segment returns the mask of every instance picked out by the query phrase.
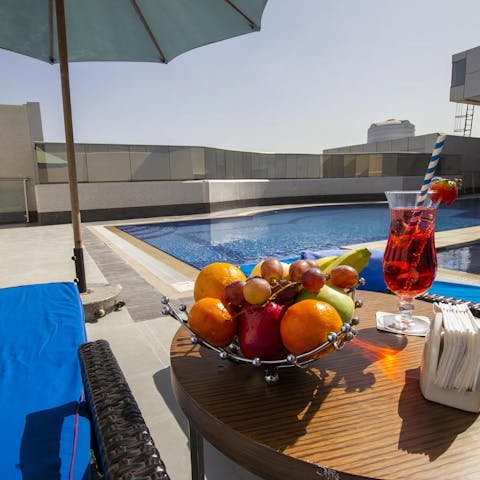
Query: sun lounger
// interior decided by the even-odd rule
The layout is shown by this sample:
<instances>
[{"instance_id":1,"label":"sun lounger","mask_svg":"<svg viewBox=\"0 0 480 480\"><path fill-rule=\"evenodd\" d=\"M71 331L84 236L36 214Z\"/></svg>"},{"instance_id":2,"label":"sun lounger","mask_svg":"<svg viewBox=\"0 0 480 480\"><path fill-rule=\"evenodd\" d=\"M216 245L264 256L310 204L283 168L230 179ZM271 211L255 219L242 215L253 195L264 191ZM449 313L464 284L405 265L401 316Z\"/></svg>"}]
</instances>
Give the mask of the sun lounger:
<instances>
[{"instance_id":1,"label":"sun lounger","mask_svg":"<svg viewBox=\"0 0 480 480\"><path fill-rule=\"evenodd\" d=\"M56 479L87 480L96 478L91 463L98 465L104 479L137 479L168 480L168 475L127 383L107 343L103 341L87 343L83 307L77 287L73 282L64 282L0 289L0 424L2 428L0 438L0 478L10 480ZM97 460L92 462L92 451Z\"/></svg>"}]
</instances>

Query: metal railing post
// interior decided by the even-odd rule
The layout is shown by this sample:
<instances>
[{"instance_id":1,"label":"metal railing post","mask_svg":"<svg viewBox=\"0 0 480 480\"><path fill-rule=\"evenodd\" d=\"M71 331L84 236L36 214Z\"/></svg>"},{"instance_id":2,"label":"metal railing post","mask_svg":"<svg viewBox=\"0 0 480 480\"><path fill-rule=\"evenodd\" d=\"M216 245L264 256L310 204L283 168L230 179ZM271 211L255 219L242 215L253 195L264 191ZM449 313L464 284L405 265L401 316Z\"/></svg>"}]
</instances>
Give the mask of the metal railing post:
<instances>
[{"instance_id":1,"label":"metal railing post","mask_svg":"<svg viewBox=\"0 0 480 480\"><path fill-rule=\"evenodd\" d=\"M23 178L23 187L24 195L25 213L26 223L29 223L29 211L28 200L27 183L28 179L27 178Z\"/></svg>"}]
</instances>

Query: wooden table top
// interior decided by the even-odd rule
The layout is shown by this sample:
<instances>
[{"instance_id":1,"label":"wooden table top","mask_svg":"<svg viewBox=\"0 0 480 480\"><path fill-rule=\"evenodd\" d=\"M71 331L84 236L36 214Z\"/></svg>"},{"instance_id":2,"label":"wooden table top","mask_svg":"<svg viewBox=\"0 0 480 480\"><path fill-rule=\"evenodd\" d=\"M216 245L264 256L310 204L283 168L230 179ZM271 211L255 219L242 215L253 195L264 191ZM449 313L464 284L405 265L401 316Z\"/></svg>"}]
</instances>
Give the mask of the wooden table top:
<instances>
[{"instance_id":1,"label":"wooden table top","mask_svg":"<svg viewBox=\"0 0 480 480\"><path fill-rule=\"evenodd\" d=\"M364 306L357 311L360 321L358 336L342 350L321 358L307 369L293 367L281 369L279 382L271 387L265 383L263 368L236 364L220 359L216 353L199 346L192 346L186 329L180 328L171 345L171 369L172 383L176 398L189 420L210 443L239 464L265 479L325 479L440 480L445 479L480 480L480 462L477 451L480 439L480 422L477 415L441 405L425 400L420 392L419 380L424 338L399 335L378 331L375 326L375 312L379 310L396 312L397 302L396 296L359 290L356 297L364 301ZM415 301L417 313L433 318L433 308L431 303Z\"/></svg>"}]
</instances>

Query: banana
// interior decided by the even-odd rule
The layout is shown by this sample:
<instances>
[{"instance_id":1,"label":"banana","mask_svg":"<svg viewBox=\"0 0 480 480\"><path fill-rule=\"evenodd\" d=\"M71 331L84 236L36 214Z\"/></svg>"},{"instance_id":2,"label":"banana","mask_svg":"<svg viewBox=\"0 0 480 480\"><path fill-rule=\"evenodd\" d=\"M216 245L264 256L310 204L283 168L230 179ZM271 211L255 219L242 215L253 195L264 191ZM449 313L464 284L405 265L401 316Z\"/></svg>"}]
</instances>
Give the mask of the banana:
<instances>
[{"instance_id":1,"label":"banana","mask_svg":"<svg viewBox=\"0 0 480 480\"><path fill-rule=\"evenodd\" d=\"M249 277L260 276L261 276L261 266L263 262L263 260L262 260L255 265L250 274Z\"/></svg>"},{"instance_id":2,"label":"banana","mask_svg":"<svg viewBox=\"0 0 480 480\"><path fill-rule=\"evenodd\" d=\"M371 252L366 248L359 248L361 249L351 250L338 257L333 261L327 265L326 269L323 269L324 273L328 273L337 266L342 265L348 265L352 267L359 273L366 267L371 256Z\"/></svg>"},{"instance_id":3,"label":"banana","mask_svg":"<svg viewBox=\"0 0 480 480\"><path fill-rule=\"evenodd\" d=\"M319 268L323 271L327 268L329 264L336 260L339 257L337 256L326 256L328 257L323 257L316 260L316 262Z\"/></svg>"}]
</instances>

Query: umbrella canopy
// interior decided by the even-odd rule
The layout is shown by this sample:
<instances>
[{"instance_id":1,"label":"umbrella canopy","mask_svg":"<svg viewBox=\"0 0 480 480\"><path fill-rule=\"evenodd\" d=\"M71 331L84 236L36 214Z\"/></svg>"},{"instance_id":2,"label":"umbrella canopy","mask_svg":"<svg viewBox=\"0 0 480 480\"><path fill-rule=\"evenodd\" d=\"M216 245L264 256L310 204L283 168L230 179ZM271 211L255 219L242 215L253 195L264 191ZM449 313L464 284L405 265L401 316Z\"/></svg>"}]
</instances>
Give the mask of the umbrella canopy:
<instances>
[{"instance_id":1,"label":"umbrella canopy","mask_svg":"<svg viewBox=\"0 0 480 480\"><path fill-rule=\"evenodd\" d=\"M254 31L259 30L261 17L267 0L63 0L65 7L65 22L67 29L68 61L116 61L167 62L179 55L197 47ZM0 5L0 47L51 63L59 62L55 0L1 0Z\"/></svg>"},{"instance_id":2,"label":"umbrella canopy","mask_svg":"<svg viewBox=\"0 0 480 480\"><path fill-rule=\"evenodd\" d=\"M267 0L0 0L0 48L12 51L51 63L60 63L61 79L73 231L74 235L74 254L77 282L80 292L87 291L83 258L83 247L75 162L68 66L68 61L130 61L166 63L180 54L200 46L260 30L261 19Z\"/></svg>"}]
</instances>

